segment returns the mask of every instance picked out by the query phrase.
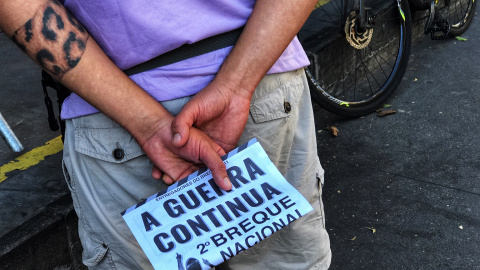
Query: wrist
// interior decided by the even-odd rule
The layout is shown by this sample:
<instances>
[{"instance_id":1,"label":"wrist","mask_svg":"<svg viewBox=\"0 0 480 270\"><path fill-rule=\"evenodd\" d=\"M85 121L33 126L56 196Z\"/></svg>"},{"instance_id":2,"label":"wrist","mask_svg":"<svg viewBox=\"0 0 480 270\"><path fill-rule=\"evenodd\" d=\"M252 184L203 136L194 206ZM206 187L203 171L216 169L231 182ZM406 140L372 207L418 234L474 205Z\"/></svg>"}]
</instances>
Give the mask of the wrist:
<instances>
[{"instance_id":1,"label":"wrist","mask_svg":"<svg viewBox=\"0 0 480 270\"><path fill-rule=\"evenodd\" d=\"M233 95L236 99L240 98L244 98L250 100L260 80L253 77L246 73L240 72L233 72L226 69L228 68L224 68L219 71L214 79L211 84L221 91L221 93L228 93L227 96L231 96Z\"/></svg>"},{"instance_id":2,"label":"wrist","mask_svg":"<svg viewBox=\"0 0 480 270\"><path fill-rule=\"evenodd\" d=\"M164 133L168 133L167 138L171 137L170 127L173 120L173 116L166 111L161 105L157 103L157 106L160 106L159 110L155 110L144 111L139 114L132 115L132 119L128 123L123 126L131 133L133 137L141 147L148 141L153 137L158 135L160 130Z\"/></svg>"}]
</instances>

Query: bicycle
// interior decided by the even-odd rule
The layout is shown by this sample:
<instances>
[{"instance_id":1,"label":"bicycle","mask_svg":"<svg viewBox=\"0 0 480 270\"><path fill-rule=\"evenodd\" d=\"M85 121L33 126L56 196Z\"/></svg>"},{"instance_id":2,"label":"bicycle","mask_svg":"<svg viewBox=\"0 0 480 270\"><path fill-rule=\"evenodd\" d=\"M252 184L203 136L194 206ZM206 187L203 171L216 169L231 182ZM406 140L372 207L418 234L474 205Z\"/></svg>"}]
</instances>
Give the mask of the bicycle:
<instances>
[{"instance_id":1,"label":"bicycle","mask_svg":"<svg viewBox=\"0 0 480 270\"><path fill-rule=\"evenodd\" d=\"M430 14L425 27L425 33L431 32L433 36L444 38L449 35L463 33L469 26L473 17L475 6L474 0L443 0L443 5L439 1L409 0L319 0L315 9L299 33L298 36L310 59L311 64L306 70L313 100L323 108L333 113L347 117L359 117L373 112L385 102L395 91L402 79L407 67L411 47L412 27L410 3L417 9L425 10L430 8Z\"/></svg>"},{"instance_id":2,"label":"bicycle","mask_svg":"<svg viewBox=\"0 0 480 270\"><path fill-rule=\"evenodd\" d=\"M425 27L425 34L431 33L431 38L435 40L442 39L452 36L458 36L464 33L468 29L472 22L476 6L475 0L442 0L444 1L434 0L429 3L429 15Z\"/></svg>"}]
</instances>

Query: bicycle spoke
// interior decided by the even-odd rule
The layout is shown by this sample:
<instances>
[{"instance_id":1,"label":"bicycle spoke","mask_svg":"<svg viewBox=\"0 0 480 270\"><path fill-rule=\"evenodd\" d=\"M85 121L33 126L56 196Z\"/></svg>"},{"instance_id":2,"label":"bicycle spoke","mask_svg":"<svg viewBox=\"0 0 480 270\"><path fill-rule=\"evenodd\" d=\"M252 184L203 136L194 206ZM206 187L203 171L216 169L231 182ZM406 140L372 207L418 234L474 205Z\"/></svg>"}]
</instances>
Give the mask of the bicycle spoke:
<instances>
[{"instance_id":1,"label":"bicycle spoke","mask_svg":"<svg viewBox=\"0 0 480 270\"><path fill-rule=\"evenodd\" d=\"M353 94L354 92L353 100L357 101L356 100L357 84L357 73L358 69L355 69L355 78L354 85L354 89ZM355 58L355 66L357 66L357 61Z\"/></svg>"},{"instance_id":2,"label":"bicycle spoke","mask_svg":"<svg viewBox=\"0 0 480 270\"><path fill-rule=\"evenodd\" d=\"M377 85L377 86L381 86L373 75L372 73L366 64L361 55L360 52L357 52L361 60L362 65L363 63L363 68L367 82L368 85L370 89L370 94L375 94L376 91L374 92L371 85L370 80L367 78L372 77L373 81L374 80ZM370 77L367 73L367 70L370 75Z\"/></svg>"},{"instance_id":3,"label":"bicycle spoke","mask_svg":"<svg viewBox=\"0 0 480 270\"><path fill-rule=\"evenodd\" d=\"M451 35L456 36L454 35L459 35L466 31L470 24L475 13L475 9L476 3L471 0L458 0L456 1L450 1L447 7L445 7L443 12L444 16L443 17L449 21L451 29Z\"/></svg>"},{"instance_id":4,"label":"bicycle spoke","mask_svg":"<svg viewBox=\"0 0 480 270\"><path fill-rule=\"evenodd\" d=\"M377 57L380 57L383 61L385 64L389 65L390 68L392 68L394 67L390 66L388 62L382 57L378 54L374 54L374 56L373 56L375 60L378 64L379 68L381 69L383 74L384 74L385 78L388 78L388 76L382 66L380 62L379 62ZM370 47L369 45L370 50L374 51L370 48Z\"/></svg>"},{"instance_id":5,"label":"bicycle spoke","mask_svg":"<svg viewBox=\"0 0 480 270\"><path fill-rule=\"evenodd\" d=\"M338 14L342 14L342 10L340 6L339 5L339 1L334 1L336 8L338 12Z\"/></svg>"},{"instance_id":6,"label":"bicycle spoke","mask_svg":"<svg viewBox=\"0 0 480 270\"><path fill-rule=\"evenodd\" d=\"M331 14L325 11L323 12L330 18L332 22L334 21L330 15L331 15ZM339 23L335 24L335 27L336 25L337 27L338 25L340 30L342 28L340 27L341 25L340 26L337 24Z\"/></svg>"},{"instance_id":7,"label":"bicycle spoke","mask_svg":"<svg viewBox=\"0 0 480 270\"><path fill-rule=\"evenodd\" d=\"M464 12L462 1L457 2L459 3L460 7L460 15L463 15L464 14L463 10ZM457 13L455 12L455 14L459 14Z\"/></svg>"},{"instance_id":8,"label":"bicycle spoke","mask_svg":"<svg viewBox=\"0 0 480 270\"><path fill-rule=\"evenodd\" d=\"M387 50L385 51L384 49L384 53L389 54L391 57L396 58L397 54L398 56L398 51L391 52ZM381 43L378 43L376 47L380 48L388 46L391 42L385 42ZM400 41L396 41L397 44Z\"/></svg>"},{"instance_id":9,"label":"bicycle spoke","mask_svg":"<svg viewBox=\"0 0 480 270\"><path fill-rule=\"evenodd\" d=\"M327 20L323 19L312 18L311 20L313 20L318 23L319 23L319 25L323 23L329 23L327 24L337 25L337 22L331 20Z\"/></svg>"},{"instance_id":10,"label":"bicycle spoke","mask_svg":"<svg viewBox=\"0 0 480 270\"><path fill-rule=\"evenodd\" d=\"M345 73L345 54L344 56L345 47L342 46L342 73ZM346 87L345 86L345 78L344 80L342 75L342 87L344 94L343 92L343 96L345 96Z\"/></svg>"}]
</instances>

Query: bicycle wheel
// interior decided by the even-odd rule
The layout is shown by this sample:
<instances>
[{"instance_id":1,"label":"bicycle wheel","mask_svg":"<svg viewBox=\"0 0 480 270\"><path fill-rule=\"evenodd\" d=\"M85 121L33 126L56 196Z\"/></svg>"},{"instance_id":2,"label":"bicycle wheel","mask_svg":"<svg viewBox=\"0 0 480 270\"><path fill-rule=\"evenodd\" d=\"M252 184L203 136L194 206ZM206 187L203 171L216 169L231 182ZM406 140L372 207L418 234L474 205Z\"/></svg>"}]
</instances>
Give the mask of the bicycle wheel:
<instances>
[{"instance_id":1,"label":"bicycle wheel","mask_svg":"<svg viewBox=\"0 0 480 270\"><path fill-rule=\"evenodd\" d=\"M463 34L469 27L472 22L475 12L476 4L475 0L444 0L445 6L441 12L442 16L448 20L450 24L450 36L457 36Z\"/></svg>"},{"instance_id":2,"label":"bicycle wheel","mask_svg":"<svg viewBox=\"0 0 480 270\"><path fill-rule=\"evenodd\" d=\"M358 17L359 11L358 0L319 0L316 8L300 31L298 36L311 61L311 65L306 70L309 81L312 99L326 110L342 116L351 117L363 116L376 110L395 91L405 72L410 52L411 42L411 19L408 1L392 0L365 0L366 16L368 27L361 28Z\"/></svg>"}]
</instances>

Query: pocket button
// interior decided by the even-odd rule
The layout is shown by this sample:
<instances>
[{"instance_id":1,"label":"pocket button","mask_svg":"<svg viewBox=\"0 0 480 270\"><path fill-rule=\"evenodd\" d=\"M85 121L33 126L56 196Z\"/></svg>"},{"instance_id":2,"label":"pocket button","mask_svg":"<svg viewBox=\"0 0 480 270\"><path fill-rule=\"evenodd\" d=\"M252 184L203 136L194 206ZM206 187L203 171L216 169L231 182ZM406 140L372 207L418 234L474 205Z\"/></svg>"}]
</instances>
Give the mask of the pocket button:
<instances>
[{"instance_id":1,"label":"pocket button","mask_svg":"<svg viewBox=\"0 0 480 270\"><path fill-rule=\"evenodd\" d=\"M123 149L119 148L118 148L113 151L113 157L117 160L122 160L124 158L125 154Z\"/></svg>"},{"instance_id":2,"label":"pocket button","mask_svg":"<svg viewBox=\"0 0 480 270\"><path fill-rule=\"evenodd\" d=\"M290 113L291 111L291 106L289 102L284 102L284 109L286 113Z\"/></svg>"}]
</instances>

